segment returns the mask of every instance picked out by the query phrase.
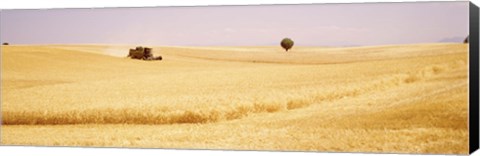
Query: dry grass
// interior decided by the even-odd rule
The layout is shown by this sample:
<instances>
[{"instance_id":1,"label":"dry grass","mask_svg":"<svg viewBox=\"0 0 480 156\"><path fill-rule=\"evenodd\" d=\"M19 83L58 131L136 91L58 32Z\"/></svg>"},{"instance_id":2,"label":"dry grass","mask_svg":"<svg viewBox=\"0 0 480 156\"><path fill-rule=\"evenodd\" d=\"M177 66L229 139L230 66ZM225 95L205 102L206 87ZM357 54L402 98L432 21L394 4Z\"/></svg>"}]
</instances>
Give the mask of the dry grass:
<instances>
[{"instance_id":1,"label":"dry grass","mask_svg":"<svg viewBox=\"0 0 480 156\"><path fill-rule=\"evenodd\" d=\"M149 62L113 57L128 52L128 46L78 45L22 46L2 46L2 144L32 145L91 146L186 148L281 150L425 153L447 153L464 154L468 152L467 103L467 46L462 44L424 44L410 45L345 48L297 47L287 54L279 47L156 47L153 51L164 56L164 60L159 62Z\"/></svg>"}]
</instances>

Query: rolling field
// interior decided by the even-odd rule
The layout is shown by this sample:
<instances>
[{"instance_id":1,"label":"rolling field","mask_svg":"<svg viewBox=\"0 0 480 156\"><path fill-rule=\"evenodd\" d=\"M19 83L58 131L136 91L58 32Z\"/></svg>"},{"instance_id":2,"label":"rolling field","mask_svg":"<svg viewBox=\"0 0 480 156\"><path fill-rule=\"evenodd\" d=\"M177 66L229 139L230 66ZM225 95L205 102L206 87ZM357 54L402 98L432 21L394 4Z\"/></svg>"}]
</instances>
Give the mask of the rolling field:
<instances>
[{"instance_id":1,"label":"rolling field","mask_svg":"<svg viewBox=\"0 0 480 156\"><path fill-rule=\"evenodd\" d=\"M125 58L131 46L87 45L1 46L1 111L2 115L1 144L11 145L75 146L210 149L308 151L325 151L468 154L468 44L416 44L412 45L394 45L338 48L328 47L295 47L287 53L278 47L153 47L154 55L163 55L164 61L144 61Z\"/></svg>"}]
</instances>

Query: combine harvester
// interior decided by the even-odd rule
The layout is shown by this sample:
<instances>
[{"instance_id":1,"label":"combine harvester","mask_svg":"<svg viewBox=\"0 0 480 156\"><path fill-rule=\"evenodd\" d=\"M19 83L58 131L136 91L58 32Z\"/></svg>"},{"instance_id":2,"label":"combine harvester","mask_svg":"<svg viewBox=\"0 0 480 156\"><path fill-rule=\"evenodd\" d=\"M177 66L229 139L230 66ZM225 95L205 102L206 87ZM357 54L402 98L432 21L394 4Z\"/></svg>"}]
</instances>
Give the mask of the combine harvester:
<instances>
[{"instance_id":1,"label":"combine harvester","mask_svg":"<svg viewBox=\"0 0 480 156\"><path fill-rule=\"evenodd\" d=\"M128 57L133 58L131 59L148 60L148 61L155 60L162 60L162 56L160 56L154 57L152 53L152 48L138 46L134 49L130 49L129 52Z\"/></svg>"}]
</instances>

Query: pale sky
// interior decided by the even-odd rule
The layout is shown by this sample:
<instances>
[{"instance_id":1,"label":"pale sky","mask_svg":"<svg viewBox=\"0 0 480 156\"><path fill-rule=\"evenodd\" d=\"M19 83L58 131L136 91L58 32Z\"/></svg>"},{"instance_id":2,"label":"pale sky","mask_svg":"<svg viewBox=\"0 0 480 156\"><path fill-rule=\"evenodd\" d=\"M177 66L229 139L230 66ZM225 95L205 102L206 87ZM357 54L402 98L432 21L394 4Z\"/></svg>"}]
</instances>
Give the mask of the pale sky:
<instances>
[{"instance_id":1,"label":"pale sky","mask_svg":"<svg viewBox=\"0 0 480 156\"><path fill-rule=\"evenodd\" d=\"M69 9L32 10L2 10L0 21L0 41L15 44L138 44L192 46L244 46L279 45L280 40L286 37L292 38L297 46L351 46L448 42L461 42L468 34L468 1L461 2L427 2L405 3L329 4L294 5L229 6L189 7L163 7L127 8Z\"/></svg>"}]
</instances>

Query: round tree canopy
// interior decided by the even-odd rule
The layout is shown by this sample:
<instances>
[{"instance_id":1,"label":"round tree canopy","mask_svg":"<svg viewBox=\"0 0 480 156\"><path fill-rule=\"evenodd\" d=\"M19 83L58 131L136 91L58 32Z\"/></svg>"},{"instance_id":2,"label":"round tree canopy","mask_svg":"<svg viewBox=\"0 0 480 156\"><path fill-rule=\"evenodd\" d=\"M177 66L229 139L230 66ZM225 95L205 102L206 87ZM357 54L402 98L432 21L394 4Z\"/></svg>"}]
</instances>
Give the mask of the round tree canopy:
<instances>
[{"instance_id":1,"label":"round tree canopy","mask_svg":"<svg viewBox=\"0 0 480 156\"><path fill-rule=\"evenodd\" d=\"M294 41L289 38L284 38L281 42L281 46L287 51L293 47L294 43Z\"/></svg>"}]
</instances>

